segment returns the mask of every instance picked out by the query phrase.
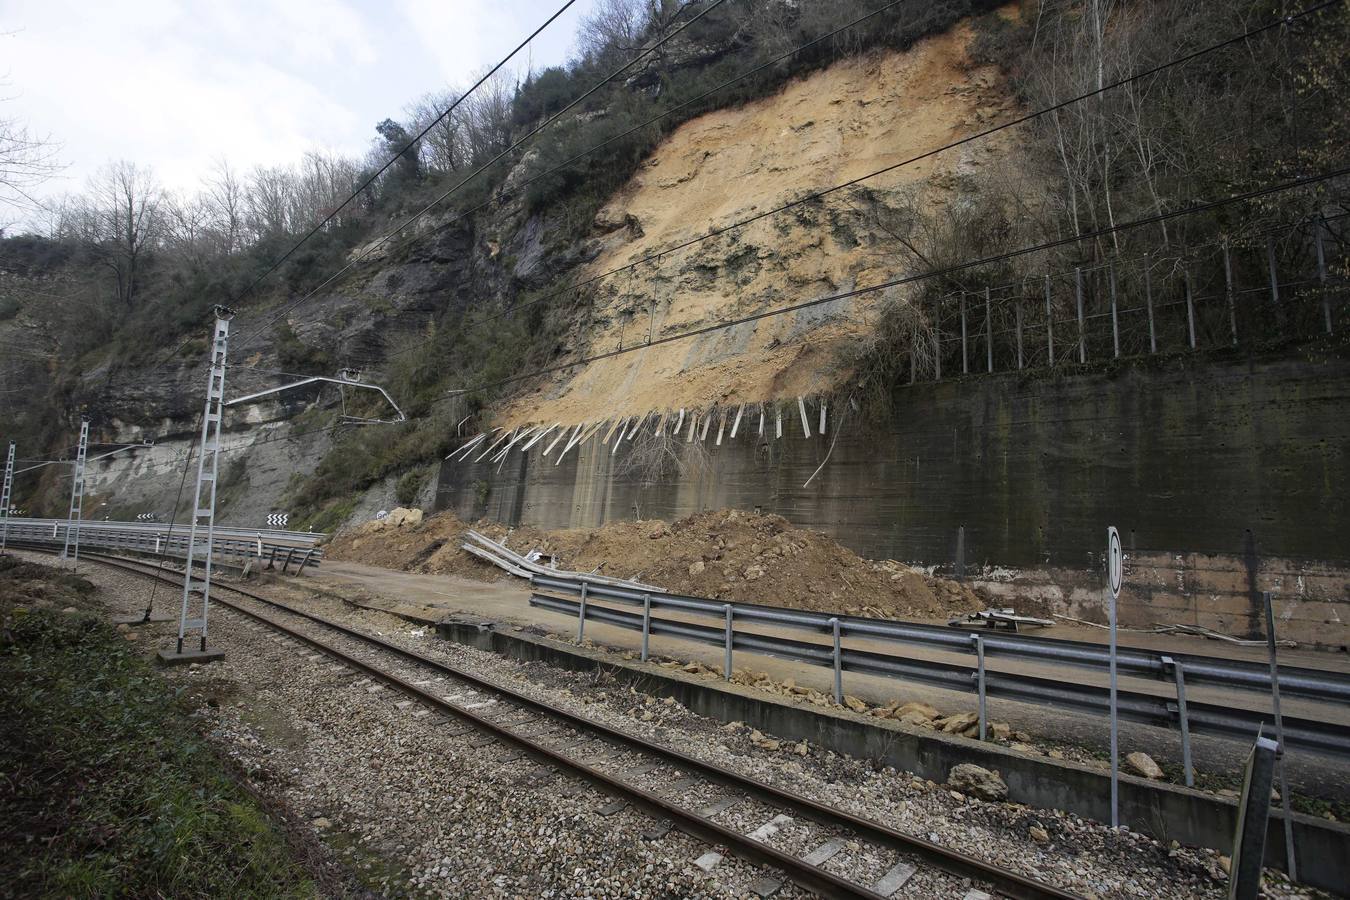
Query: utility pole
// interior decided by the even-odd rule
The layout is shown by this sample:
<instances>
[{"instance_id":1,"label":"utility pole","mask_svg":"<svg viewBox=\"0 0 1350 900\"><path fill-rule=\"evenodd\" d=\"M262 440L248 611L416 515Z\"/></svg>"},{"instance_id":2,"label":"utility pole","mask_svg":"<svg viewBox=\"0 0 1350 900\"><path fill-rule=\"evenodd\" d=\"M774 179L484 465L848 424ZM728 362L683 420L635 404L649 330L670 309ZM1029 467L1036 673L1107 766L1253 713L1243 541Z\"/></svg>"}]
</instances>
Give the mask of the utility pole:
<instances>
[{"instance_id":1,"label":"utility pole","mask_svg":"<svg viewBox=\"0 0 1350 900\"><path fill-rule=\"evenodd\" d=\"M206 400L203 414L201 437L176 648L170 650L160 649L158 659L164 663L205 662L224 658L223 650L208 649L208 622L218 464L224 407L248 402L297 387L318 383L336 384L341 389L352 388L372 390L380 393L396 412L396 419L349 416L344 411L341 422L354 425L391 424L406 421L406 417L382 386L361 383L355 372L345 371L337 377L311 376L290 384L254 393L228 401L224 399L227 347L229 324L235 313L227 307L217 306ZM193 578L193 563L200 555L203 565L203 576L195 585ZM199 642L198 648L184 647L190 632L196 632ZM200 606L193 607L193 593L201 594Z\"/></svg>"},{"instance_id":2,"label":"utility pole","mask_svg":"<svg viewBox=\"0 0 1350 900\"><path fill-rule=\"evenodd\" d=\"M10 441L4 475L3 488L0 492L0 516L3 520L3 529L0 533L0 554L6 550L8 530L16 450L16 445L14 441Z\"/></svg>"},{"instance_id":3,"label":"utility pole","mask_svg":"<svg viewBox=\"0 0 1350 900\"><path fill-rule=\"evenodd\" d=\"M84 488L85 465L87 458L89 423L88 419L82 419L77 454L74 464L72 491L65 542L60 558L71 560L72 571L76 568L78 563L79 529L82 516L82 504Z\"/></svg>"},{"instance_id":4,"label":"utility pole","mask_svg":"<svg viewBox=\"0 0 1350 900\"><path fill-rule=\"evenodd\" d=\"M202 661L223 658L223 651L207 650L209 598L212 570L212 555L217 476L229 326L234 314L228 307L216 306L214 336L204 411L183 588L176 652L160 651L159 656L163 662ZM203 578L195 588L193 584L193 564L198 552L199 533L204 529ZM200 634L199 649L185 651L183 642L191 630ZM193 589L201 593L200 614L191 610Z\"/></svg>"}]
</instances>

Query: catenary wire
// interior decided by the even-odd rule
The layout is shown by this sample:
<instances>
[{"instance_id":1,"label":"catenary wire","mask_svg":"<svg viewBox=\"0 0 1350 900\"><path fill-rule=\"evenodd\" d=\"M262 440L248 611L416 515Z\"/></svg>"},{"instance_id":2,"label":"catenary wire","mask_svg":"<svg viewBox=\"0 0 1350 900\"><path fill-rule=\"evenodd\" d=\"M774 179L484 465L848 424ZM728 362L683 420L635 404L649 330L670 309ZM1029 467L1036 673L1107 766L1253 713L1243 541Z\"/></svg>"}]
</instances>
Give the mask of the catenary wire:
<instances>
[{"instance_id":1,"label":"catenary wire","mask_svg":"<svg viewBox=\"0 0 1350 900\"><path fill-rule=\"evenodd\" d=\"M510 145L404 221L371 244L353 259L304 295L288 304L241 337L244 344L296 308L381 248L389 239L423 217L432 209L502 159L529 141L617 77L667 42L722 5L727 0L713 0L710 4L678 27L670 31L603 79L595 84L537 127Z\"/></svg>"},{"instance_id":2,"label":"catenary wire","mask_svg":"<svg viewBox=\"0 0 1350 900\"><path fill-rule=\"evenodd\" d=\"M620 266L608 270L475 321L470 327L479 327L623 272L634 270L646 264L660 261L663 257L755 222L817 200L883 175L1055 112L1126 85L1245 41L1269 31L1287 26L1298 20L1339 4L1341 0L1328 0L1299 12L1275 20L1089 91L1063 100L992 127L849 180L808 194L778 206L735 221ZM429 344L429 340L407 346L385 357L402 355Z\"/></svg>"},{"instance_id":3,"label":"catenary wire","mask_svg":"<svg viewBox=\"0 0 1350 900\"><path fill-rule=\"evenodd\" d=\"M1225 199L1196 204L1177 210L1145 217L1069 237L1061 238L886 281L873 285L731 319L626 347L600 353L568 362L456 390L455 394L480 391L557 372L756 321L848 299L1008 260L1132 229L1201 213L1254 199L1329 181L1350 174L1350 166L1231 196ZM437 398L433 403L446 402L453 397Z\"/></svg>"}]
</instances>

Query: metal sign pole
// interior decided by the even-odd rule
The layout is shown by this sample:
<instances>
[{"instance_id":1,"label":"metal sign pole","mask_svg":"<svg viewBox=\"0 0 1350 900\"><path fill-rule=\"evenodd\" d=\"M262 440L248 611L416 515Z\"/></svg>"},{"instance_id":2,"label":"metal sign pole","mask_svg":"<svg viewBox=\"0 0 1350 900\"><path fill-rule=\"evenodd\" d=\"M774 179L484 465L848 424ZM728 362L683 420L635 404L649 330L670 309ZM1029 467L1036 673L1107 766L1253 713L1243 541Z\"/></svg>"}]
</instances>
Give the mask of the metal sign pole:
<instances>
[{"instance_id":1,"label":"metal sign pole","mask_svg":"<svg viewBox=\"0 0 1350 900\"><path fill-rule=\"evenodd\" d=\"M1119 827L1118 800L1118 732L1117 705L1117 602L1122 584L1123 572L1123 556L1118 530L1114 527L1108 527L1108 581L1110 593L1109 620L1109 679L1111 790L1111 824L1113 828Z\"/></svg>"},{"instance_id":2,"label":"metal sign pole","mask_svg":"<svg viewBox=\"0 0 1350 900\"><path fill-rule=\"evenodd\" d=\"M1243 787L1239 804L1237 825L1231 854L1228 893L1229 900L1255 900L1259 897L1270 806L1269 799L1278 744L1258 734L1255 744L1246 764Z\"/></svg>"},{"instance_id":3,"label":"metal sign pole","mask_svg":"<svg viewBox=\"0 0 1350 900\"><path fill-rule=\"evenodd\" d=\"M1268 591L1263 593L1266 617L1273 709L1278 745L1276 759L1283 813L1283 823L1286 847L1286 858L1287 872L1291 881L1298 882L1291 814L1291 800L1286 778L1284 761L1285 747L1280 701L1277 661L1277 649L1273 611L1272 593Z\"/></svg>"},{"instance_id":4,"label":"metal sign pole","mask_svg":"<svg viewBox=\"0 0 1350 900\"><path fill-rule=\"evenodd\" d=\"M87 456L89 420L82 420L77 455L74 463L72 491L64 545L61 555L61 559L70 559L74 570L78 563L79 528L82 515L82 506L85 466Z\"/></svg>"},{"instance_id":5,"label":"metal sign pole","mask_svg":"<svg viewBox=\"0 0 1350 900\"><path fill-rule=\"evenodd\" d=\"M9 524L9 516L16 451L16 445L14 441L9 441L8 454L4 473L3 488L0 492L0 518L3 522L3 529L0 533L0 554L6 549Z\"/></svg>"}]
</instances>

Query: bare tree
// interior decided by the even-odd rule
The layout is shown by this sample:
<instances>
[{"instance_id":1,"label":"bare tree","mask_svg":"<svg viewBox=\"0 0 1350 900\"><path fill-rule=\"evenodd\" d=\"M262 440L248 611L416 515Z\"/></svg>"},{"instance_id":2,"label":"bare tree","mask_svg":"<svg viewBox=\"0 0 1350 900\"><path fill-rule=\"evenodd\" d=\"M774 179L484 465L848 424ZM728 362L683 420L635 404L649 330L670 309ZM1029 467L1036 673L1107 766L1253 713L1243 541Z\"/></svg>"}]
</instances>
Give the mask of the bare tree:
<instances>
[{"instance_id":1,"label":"bare tree","mask_svg":"<svg viewBox=\"0 0 1350 900\"><path fill-rule=\"evenodd\" d=\"M410 119L408 130L417 135L432 122L436 123L427 133L420 143L421 163L429 170L440 172L455 172L464 165L464 112L458 108L442 118L441 113L455 103L461 95L457 91L446 90L426 94L407 108Z\"/></svg>"},{"instance_id":2,"label":"bare tree","mask_svg":"<svg viewBox=\"0 0 1350 900\"><path fill-rule=\"evenodd\" d=\"M626 53L636 47L659 5L649 0L599 0L591 11L581 19L577 34L578 49L582 57L603 64L616 55Z\"/></svg>"},{"instance_id":3,"label":"bare tree","mask_svg":"<svg viewBox=\"0 0 1350 900\"><path fill-rule=\"evenodd\" d=\"M36 189L63 169L57 158L58 146L49 139L34 136L28 128L16 119L0 117L0 205L22 212L29 213L39 210L43 205L35 195Z\"/></svg>"},{"instance_id":4,"label":"bare tree","mask_svg":"<svg viewBox=\"0 0 1350 900\"><path fill-rule=\"evenodd\" d=\"M90 183L89 200L93 214L91 223L96 235L95 248L99 260L113 272L116 278L118 298L125 308L134 307L143 256L161 235L163 224L163 194L150 170L125 160L107 165Z\"/></svg>"},{"instance_id":5,"label":"bare tree","mask_svg":"<svg viewBox=\"0 0 1350 900\"><path fill-rule=\"evenodd\" d=\"M211 174L205 182L205 192L214 220L214 226L221 244L221 250L227 255L243 249L246 238L246 199L244 187L237 174L223 157L215 162Z\"/></svg>"}]
</instances>

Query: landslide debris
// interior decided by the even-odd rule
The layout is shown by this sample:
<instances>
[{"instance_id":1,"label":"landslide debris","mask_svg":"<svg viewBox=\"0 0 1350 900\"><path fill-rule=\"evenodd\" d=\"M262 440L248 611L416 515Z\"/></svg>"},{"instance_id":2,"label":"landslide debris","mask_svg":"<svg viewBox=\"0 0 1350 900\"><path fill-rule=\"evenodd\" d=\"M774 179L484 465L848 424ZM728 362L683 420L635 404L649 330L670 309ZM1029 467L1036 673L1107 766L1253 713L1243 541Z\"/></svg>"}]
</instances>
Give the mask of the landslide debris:
<instances>
[{"instance_id":1,"label":"landslide debris","mask_svg":"<svg viewBox=\"0 0 1350 900\"><path fill-rule=\"evenodd\" d=\"M982 609L980 598L965 584L929 576L894 560L868 561L820 532L796 527L779 515L755 515L731 508L690 516L672 523L655 520L615 521L598 528L545 531L482 522L476 529L522 554L537 549L561 568L642 581L672 592L719 599L886 618L940 616ZM467 525L450 513L440 513L414 526L389 524L389 519L369 522L333 538L327 557L410 571L496 580L500 571L459 549Z\"/></svg>"}]
</instances>

